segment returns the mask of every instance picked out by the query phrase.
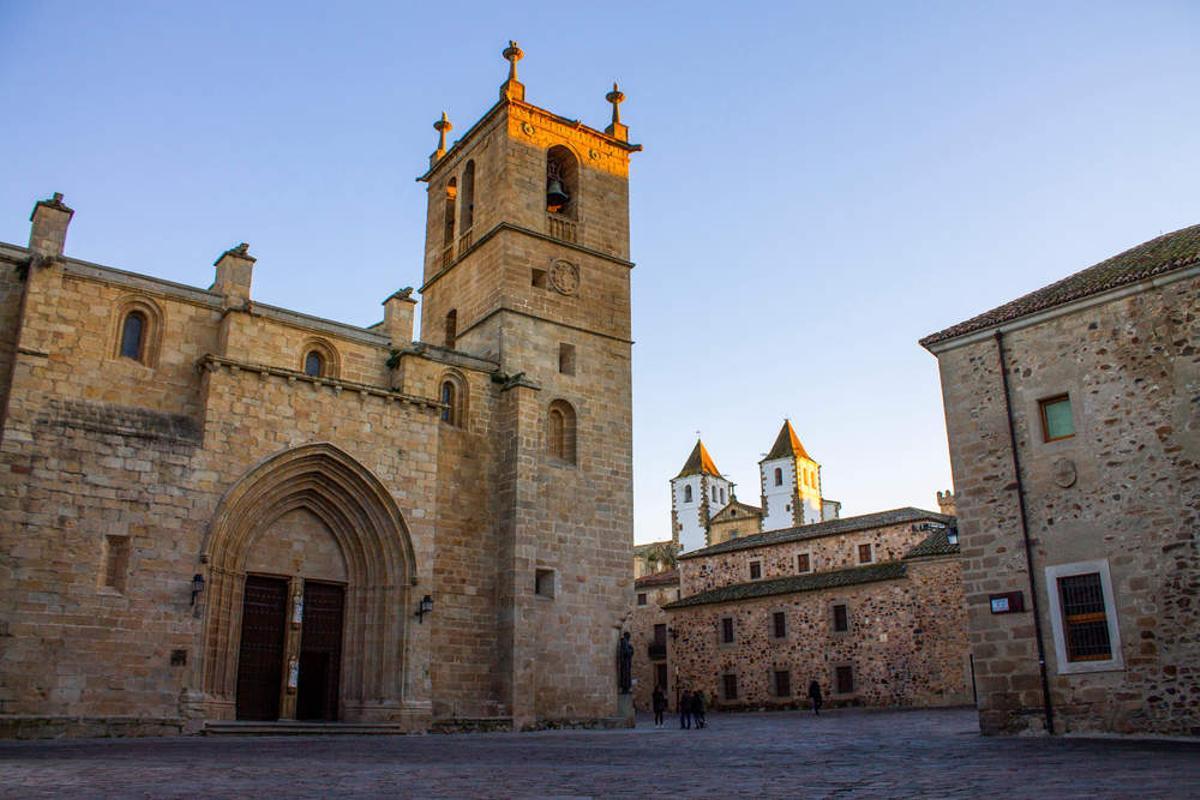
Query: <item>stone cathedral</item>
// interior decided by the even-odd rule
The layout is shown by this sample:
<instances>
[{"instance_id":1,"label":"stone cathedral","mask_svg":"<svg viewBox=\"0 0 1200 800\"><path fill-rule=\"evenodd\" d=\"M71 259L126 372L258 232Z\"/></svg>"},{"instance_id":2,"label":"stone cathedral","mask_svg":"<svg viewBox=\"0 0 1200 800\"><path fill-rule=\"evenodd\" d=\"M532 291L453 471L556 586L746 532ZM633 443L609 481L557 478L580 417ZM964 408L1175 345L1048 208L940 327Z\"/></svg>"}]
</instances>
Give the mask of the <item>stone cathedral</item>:
<instances>
[{"instance_id":1,"label":"stone cathedral","mask_svg":"<svg viewBox=\"0 0 1200 800\"><path fill-rule=\"evenodd\" d=\"M446 116L435 124L440 140L421 179L429 188L421 293L421 341L412 340L416 301L406 288L383 300L383 321L364 329L260 303L250 290L256 261L244 243L221 254L208 289L184 285L68 256L63 249L73 212L59 195L35 204L29 246L0 245L0 736L188 733L238 720L314 720L385 724L399 730L596 724L619 716L614 657L620 623L632 602L631 352L628 169L634 146L620 120L618 87L607 94L613 121L602 131L530 104L516 71L523 52L511 42L499 101L451 144Z\"/></svg>"}]
</instances>

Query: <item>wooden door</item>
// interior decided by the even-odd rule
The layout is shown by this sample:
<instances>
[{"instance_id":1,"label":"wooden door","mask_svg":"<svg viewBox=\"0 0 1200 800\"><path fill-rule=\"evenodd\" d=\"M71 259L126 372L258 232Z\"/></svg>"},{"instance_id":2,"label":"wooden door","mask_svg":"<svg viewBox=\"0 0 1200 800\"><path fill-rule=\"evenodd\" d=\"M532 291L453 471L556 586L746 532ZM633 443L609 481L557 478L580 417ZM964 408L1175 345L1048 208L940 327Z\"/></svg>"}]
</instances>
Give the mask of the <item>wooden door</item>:
<instances>
[{"instance_id":1,"label":"wooden door","mask_svg":"<svg viewBox=\"0 0 1200 800\"><path fill-rule=\"evenodd\" d=\"M237 718L247 720L277 720L279 716L280 697L282 685L288 582L283 579L247 575L244 592L241 639L239 652L236 709Z\"/></svg>"},{"instance_id":2,"label":"wooden door","mask_svg":"<svg viewBox=\"0 0 1200 800\"><path fill-rule=\"evenodd\" d=\"M314 720L336 720L338 716L338 702L343 624L344 588L339 585L305 581L304 610L301 637L299 680L297 702L297 719Z\"/></svg>"}]
</instances>

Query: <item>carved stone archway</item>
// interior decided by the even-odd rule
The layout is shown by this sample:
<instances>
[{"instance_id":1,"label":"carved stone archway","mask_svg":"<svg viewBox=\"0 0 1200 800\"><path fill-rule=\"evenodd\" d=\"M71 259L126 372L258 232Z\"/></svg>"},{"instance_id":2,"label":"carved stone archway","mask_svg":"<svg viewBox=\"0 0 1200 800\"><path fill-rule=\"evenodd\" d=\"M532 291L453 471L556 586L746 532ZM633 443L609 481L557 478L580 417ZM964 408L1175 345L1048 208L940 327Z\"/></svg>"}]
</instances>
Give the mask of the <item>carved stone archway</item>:
<instances>
[{"instance_id":1,"label":"carved stone archway","mask_svg":"<svg viewBox=\"0 0 1200 800\"><path fill-rule=\"evenodd\" d=\"M396 719L406 697L408 614L417 573L414 552L407 526L390 493L368 469L331 443L315 443L283 451L260 462L229 489L219 504L202 549L201 560L207 565L201 682L207 718L228 720L234 716L243 593L247 557L256 538L281 516L299 508L317 516L329 529L345 558L348 580L345 599L345 628L341 674L340 704L343 720Z\"/></svg>"}]
</instances>

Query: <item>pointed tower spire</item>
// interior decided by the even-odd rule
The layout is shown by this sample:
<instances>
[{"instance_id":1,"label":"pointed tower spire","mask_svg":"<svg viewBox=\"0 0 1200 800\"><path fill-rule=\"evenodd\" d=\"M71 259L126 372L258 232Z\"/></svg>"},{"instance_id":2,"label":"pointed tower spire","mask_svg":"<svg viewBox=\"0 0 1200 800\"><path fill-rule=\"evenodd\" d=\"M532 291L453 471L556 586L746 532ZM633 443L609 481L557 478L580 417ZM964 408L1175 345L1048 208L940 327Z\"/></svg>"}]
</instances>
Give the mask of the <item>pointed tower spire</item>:
<instances>
[{"instance_id":1,"label":"pointed tower spire","mask_svg":"<svg viewBox=\"0 0 1200 800\"><path fill-rule=\"evenodd\" d=\"M509 61L509 71L508 78L502 85L500 89L500 96L502 100L508 100L525 101L525 86L518 81L517 62L523 58L524 54L515 41L510 40L509 45L502 53L503 58Z\"/></svg>"},{"instance_id":2,"label":"pointed tower spire","mask_svg":"<svg viewBox=\"0 0 1200 800\"><path fill-rule=\"evenodd\" d=\"M622 141L628 141L628 126L621 123L619 105L624 101L625 96L619 89L618 83L614 81L612 91L606 94L605 98L612 106L612 120L610 125L605 128L605 132L611 136Z\"/></svg>"},{"instance_id":3,"label":"pointed tower spire","mask_svg":"<svg viewBox=\"0 0 1200 800\"><path fill-rule=\"evenodd\" d=\"M779 433L772 448L763 460L771 460L780 458L797 457L811 460L789 420L785 419L784 424Z\"/></svg>"},{"instance_id":4,"label":"pointed tower spire","mask_svg":"<svg viewBox=\"0 0 1200 800\"><path fill-rule=\"evenodd\" d=\"M438 131L439 137L439 141L437 149L430 155L430 163L431 167L444 156L447 150L446 143L446 133L454 128L449 120L445 111L443 111L440 119L433 124L434 129Z\"/></svg>"},{"instance_id":5,"label":"pointed tower spire","mask_svg":"<svg viewBox=\"0 0 1200 800\"><path fill-rule=\"evenodd\" d=\"M680 472L676 478L699 474L706 474L720 477L720 473L702 441L698 439L696 444Z\"/></svg>"}]
</instances>

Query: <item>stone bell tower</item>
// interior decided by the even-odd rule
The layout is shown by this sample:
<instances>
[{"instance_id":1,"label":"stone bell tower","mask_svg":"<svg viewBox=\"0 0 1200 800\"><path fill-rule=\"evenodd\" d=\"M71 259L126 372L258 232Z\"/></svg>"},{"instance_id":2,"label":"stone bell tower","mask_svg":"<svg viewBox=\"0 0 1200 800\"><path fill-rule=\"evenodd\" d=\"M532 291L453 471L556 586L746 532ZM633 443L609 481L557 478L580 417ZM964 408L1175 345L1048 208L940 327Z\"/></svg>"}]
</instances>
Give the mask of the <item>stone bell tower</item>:
<instances>
[{"instance_id":1,"label":"stone bell tower","mask_svg":"<svg viewBox=\"0 0 1200 800\"><path fill-rule=\"evenodd\" d=\"M628 142L628 129L619 119L619 105L625 98L616 86L605 97L612 106L611 123L602 131L528 103L516 70L523 51L512 41L502 54L510 65L497 102L454 143L446 143L452 125L444 113L435 125L440 141L421 180L428 184L428 212L422 295L421 338L424 343L492 360L500 365L490 433L496 453L495 496L498 532L499 694L519 726L548 716L609 717L616 713L614 658L619 624L632 599L631 353L628 176L630 154L642 148Z\"/></svg>"}]
</instances>

